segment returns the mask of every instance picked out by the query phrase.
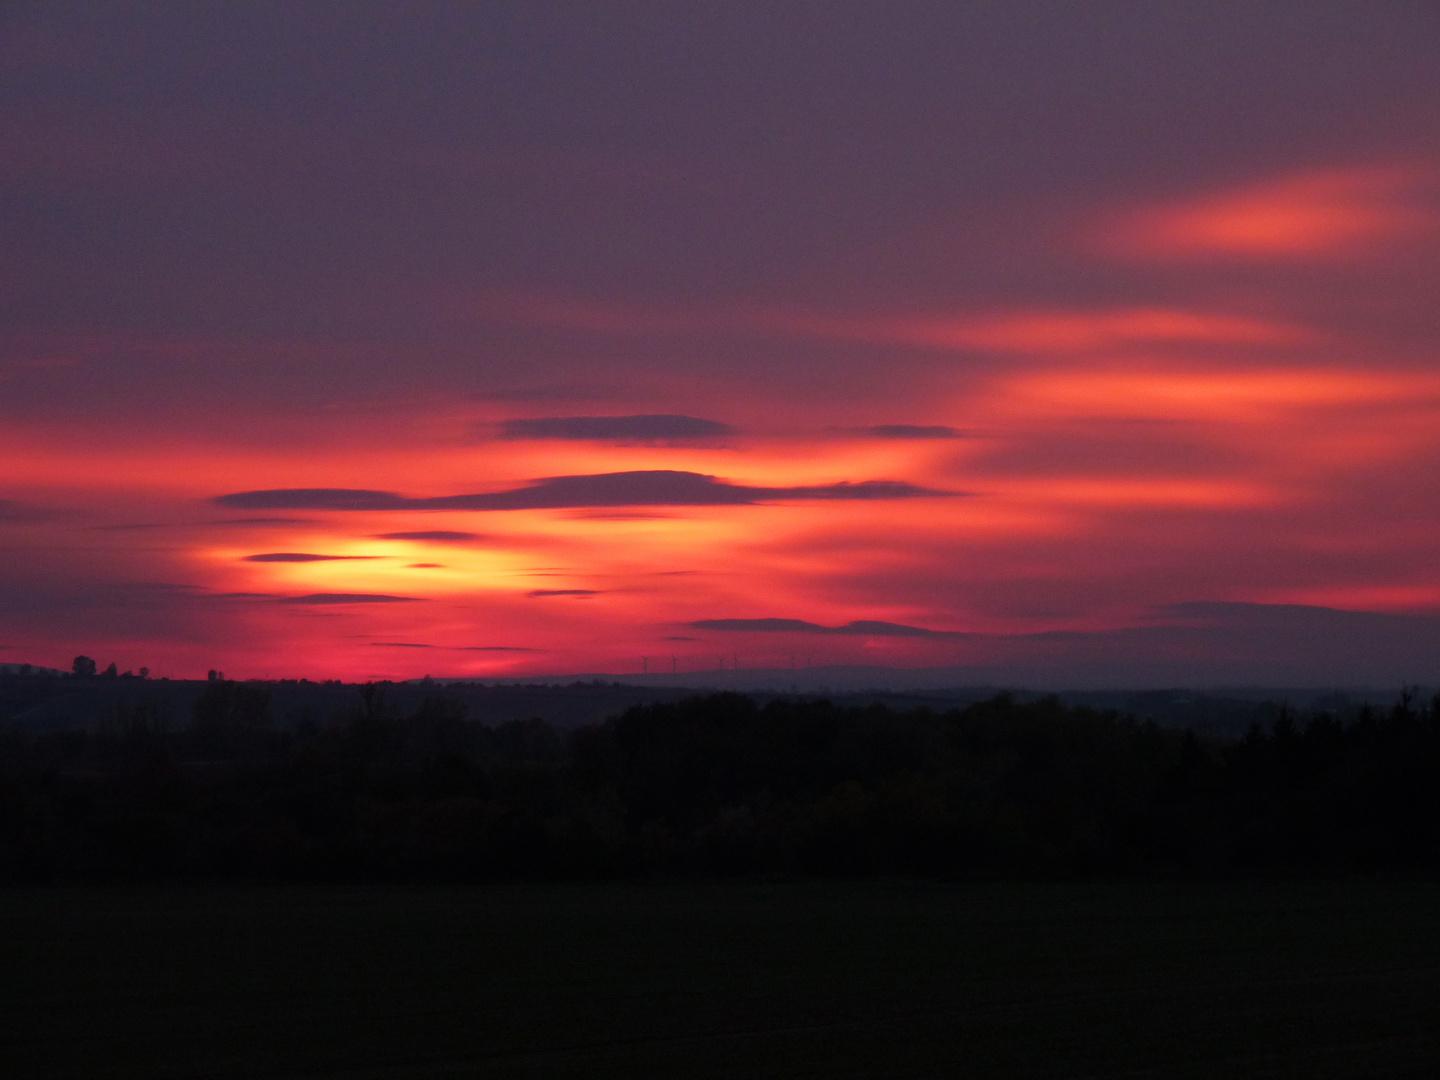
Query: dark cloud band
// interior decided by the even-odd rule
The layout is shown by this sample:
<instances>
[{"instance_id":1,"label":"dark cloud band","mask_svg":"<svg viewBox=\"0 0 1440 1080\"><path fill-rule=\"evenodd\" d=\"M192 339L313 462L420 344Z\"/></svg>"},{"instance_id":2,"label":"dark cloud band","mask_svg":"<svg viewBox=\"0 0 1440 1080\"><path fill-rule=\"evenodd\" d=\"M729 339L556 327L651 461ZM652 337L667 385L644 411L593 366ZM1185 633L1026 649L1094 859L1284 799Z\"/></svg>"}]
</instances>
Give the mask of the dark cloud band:
<instances>
[{"instance_id":1,"label":"dark cloud band","mask_svg":"<svg viewBox=\"0 0 1440 1080\"><path fill-rule=\"evenodd\" d=\"M501 429L502 438L592 441L628 441L661 442L711 439L735 434L737 430L730 425L716 421L682 415L658 414L654 415L558 417L510 420L503 423Z\"/></svg>"},{"instance_id":2,"label":"dark cloud band","mask_svg":"<svg viewBox=\"0 0 1440 1080\"><path fill-rule=\"evenodd\" d=\"M375 539L400 540L445 543L463 543L483 539L482 535L470 532L445 530L423 530L394 532L374 535Z\"/></svg>"},{"instance_id":3,"label":"dark cloud band","mask_svg":"<svg viewBox=\"0 0 1440 1080\"><path fill-rule=\"evenodd\" d=\"M219 497L216 502L223 506L247 509L294 509L356 511L428 510L477 511L643 506L749 505L763 502L805 500L884 500L962 494L922 488L902 481L879 480L781 488L772 488L733 484L709 475L671 470L652 470L545 478L523 488L491 493L415 499L391 492L356 489L276 489L235 493Z\"/></svg>"},{"instance_id":4,"label":"dark cloud band","mask_svg":"<svg viewBox=\"0 0 1440 1080\"><path fill-rule=\"evenodd\" d=\"M865 429L867 433L879 438L901 440L957 439L965 436L961 430L952 427L937 425L932 426L900 424L876 425Z\"/></svg>"},{"instance_id":5,"label":"dark cloud band","mask_svg":"<svg viewBox=\"0 0 1440 1080\"><path fill-rule=\"evenodd\" d=\"M291 552L277 552L273 553L264 553L246 556L243 561L261 563L305 563L325 561L343 561L376 559L380 556L349 556Z\"/></svg>"},{"instance_id":6,"label":"dark cloud band","mask_svg":"<svg viewBox=\"0 0 1440 1080\"><path fill-rule=\"evenodd\" d=\"M422 602L423 598L378 594L342 593L318 593L314 594L278 598L277 603L296 605L330 605L411 602Z\"/></svg>"},{"instance_id":7,"label":"dark cloud band","mask_svg":"<svg viewBox=\"0 0 1440 1080\"><path fill-rule=\"evenodd\" d=\"M961 632L943 631L873 620L857 620L840 626L830 627L801 620L778 618L761 618L757 619L715 619L694 621L688 624L693 629L729 632L794 633L859 636L951 638L972 636Z\"/></svg>"}]
</instances>

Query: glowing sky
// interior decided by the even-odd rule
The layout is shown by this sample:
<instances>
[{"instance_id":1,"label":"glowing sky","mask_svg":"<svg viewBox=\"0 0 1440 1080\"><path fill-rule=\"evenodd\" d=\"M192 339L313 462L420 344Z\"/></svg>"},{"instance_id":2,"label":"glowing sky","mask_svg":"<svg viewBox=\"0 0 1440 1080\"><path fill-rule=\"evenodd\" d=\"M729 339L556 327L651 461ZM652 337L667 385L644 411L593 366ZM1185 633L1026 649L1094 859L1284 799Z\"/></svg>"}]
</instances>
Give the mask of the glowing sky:
<instances>
[{"instance_id":1,"label":"glowing sky","mask_svg":"<svg viewBox=\"0 0 1440 1080\"><path fill-rule=\"evenodd\" d=\"M76 652L161 674L370 678L655 670L835 664L976 667L1038 682L1144 684L1254 672L1294 682L1440 680L1440 396L1440 10L1433 4L1016 4L990 5L365 5L0 5L0 660L67 666Z\"/></svg>"}]
</instances>

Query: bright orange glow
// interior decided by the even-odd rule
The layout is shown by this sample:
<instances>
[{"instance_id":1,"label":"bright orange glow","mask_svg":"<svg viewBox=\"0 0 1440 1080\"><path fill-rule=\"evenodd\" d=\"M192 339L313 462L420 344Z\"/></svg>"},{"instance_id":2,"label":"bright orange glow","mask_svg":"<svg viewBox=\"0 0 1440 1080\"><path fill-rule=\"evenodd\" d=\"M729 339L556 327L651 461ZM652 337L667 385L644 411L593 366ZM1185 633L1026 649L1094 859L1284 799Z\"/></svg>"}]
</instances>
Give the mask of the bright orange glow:
<instances>
[{"instance_id":1,"label":"bright orange glow","mask_svg":"<svg viewBox=\"0 0 1440 1080\"><path fill-rule=\"evenodd\" d=\"M637 669L643 656L681 671L714 669L720 657L783 667L795 653L827 662L952 663L999 649L952 633L1024 634L1039 629L1097 630L1132 620L1149 605L1208 595L1410 611L1440 606L1440 594L1408 569L1394 580L1294 580L1279 586L1262 566L1247 592L1233 573L1270 545L1347 559L1376 491L1425 483L1425 455L1440 455L1440 379L1426 372L1330 366L1272 368L1226 360L1069 358L1129 335L1192 341L1216 324L1138 310L1034 324L999 315L985 323L997 341L1055 342L1049 363L958 382L950 398L925 401L926 419L967 431L965 438L876 438L837 415L799 431L743 433L719 444L661 446L487 437L506 413L489 406L421 403L358 436L347 416L312 431L313 450L186 438L181 456L168 433L14 426L0 437L0 476L7 498L40 506L45 513L6 525L12 543L29 537L36 580L130 580L167 613L169 631L112 638L121 665L147 663L156 673L191 674L221 662L232 674L382 677ZM762 491L871 479L901 480L948 495L882 501L761 498L752 505L569 507L524 510L234 511L211 502L225 492L294 487L379 489L414 498L517 489L541 477L677 469ZM869 619L943 633L922 636L729 634L690 627L698 619L800 618L827 628ZM1436 530L1419 524L1385 533L1384 545L1428 545ZM1251 332L1258 348L1270 335L1243 322L1210 336L1218 347ZM711 411L733 421L743 403ZM53 647L70 648L75 629Z\"/></svg>"},{"instance_id":2,"label":"bright orange glow","mask_svg":"<svg viewBox=\"0 0 1440 1080\"><path fill-rule=\"evenodd\" d=\"M1098 241L1101 247L1114 253L1166 257L1219 256L1262 258L1302 258L1353 250L1367 244L1418 234L1432 234L1440 223L1440 214L1420 200L1435 179L1425 171L1397 169L1350 169L1291 176L1186 202L1143 209L1114 225L1108 225Z\"/></svg>"}]
</instances>

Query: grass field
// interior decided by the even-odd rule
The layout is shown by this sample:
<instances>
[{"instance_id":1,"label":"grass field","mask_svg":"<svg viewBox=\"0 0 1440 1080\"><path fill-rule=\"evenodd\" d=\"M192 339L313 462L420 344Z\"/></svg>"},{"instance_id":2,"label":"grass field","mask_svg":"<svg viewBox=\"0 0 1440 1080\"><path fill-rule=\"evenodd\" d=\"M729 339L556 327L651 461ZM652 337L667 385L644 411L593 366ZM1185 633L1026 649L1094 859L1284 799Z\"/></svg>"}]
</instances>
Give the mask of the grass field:
<instances>
[{"instance_id":1,"label":"grass field","mask_svg":"<svg viewBox=\"0 0 1440 1080\"><path fill-rule=\"evenodd\" d=\"M729 882L463 888L56 888L0 892L0 1072L16 1077L908 1077L1363 1077L1440 1075L1440 885L1429 883L775 884Z\"/></svg>"}]
</instances>

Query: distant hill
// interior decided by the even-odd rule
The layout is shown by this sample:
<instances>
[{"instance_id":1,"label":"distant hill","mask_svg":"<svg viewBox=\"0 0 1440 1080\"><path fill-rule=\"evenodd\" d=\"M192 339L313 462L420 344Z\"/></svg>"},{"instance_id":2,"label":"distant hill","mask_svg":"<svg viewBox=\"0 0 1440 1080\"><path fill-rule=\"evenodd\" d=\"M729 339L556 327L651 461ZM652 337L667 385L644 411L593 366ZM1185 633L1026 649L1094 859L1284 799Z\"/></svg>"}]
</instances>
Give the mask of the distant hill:
<instances>
[{"instance_id":1,"label":"distant hill","mask_svg":"<svg viewBox=\"0 0 1440 1080\"><path fill-rule=\"evenodd\" d=\"M1047 691L982 684L942 683L954 669L819 668L797 671L731 671L684 675L536 677L530 680L425 680L377 684L390 711L410 715L428 698L441 697L459 704L468 718L488 726L538 718L563 731L599 723L635 706L673 702L718 690L743 690L759 701L824 698L846 707L880 704L900 711L922 707L940 711L964 707L1009 691L1021 702L1048 696ZM1401 686L1382 688L1284 688L1060 690L1053 695L1065 703L1113 711L1165 726L1225 737L1243 734L1254 723L1266 729L1280 707L1347 715L1364 705L1385 708L1396 702ZM121 711L143 703L173 731L189 726L194 704L209 684L204 680L105 678L76 679L53 669L33 669L28 676L7 670L16 664L0 666L0 724L36 733L102 727ZM352 718L363 706L362 684L279 680L252 684L266 688L274 721L282 730ZM887 686L886 676L909 675L934 680L935 686ZM1428 701L1432 690L1419 688L1416 697Z\"/></svg>"}]
</instances>

